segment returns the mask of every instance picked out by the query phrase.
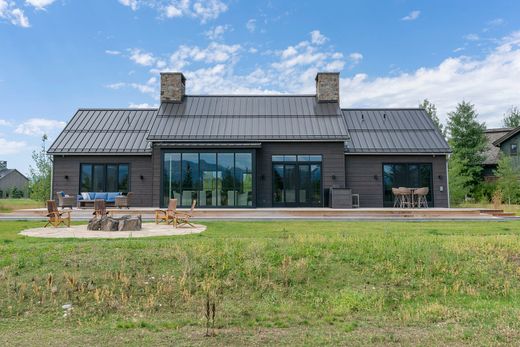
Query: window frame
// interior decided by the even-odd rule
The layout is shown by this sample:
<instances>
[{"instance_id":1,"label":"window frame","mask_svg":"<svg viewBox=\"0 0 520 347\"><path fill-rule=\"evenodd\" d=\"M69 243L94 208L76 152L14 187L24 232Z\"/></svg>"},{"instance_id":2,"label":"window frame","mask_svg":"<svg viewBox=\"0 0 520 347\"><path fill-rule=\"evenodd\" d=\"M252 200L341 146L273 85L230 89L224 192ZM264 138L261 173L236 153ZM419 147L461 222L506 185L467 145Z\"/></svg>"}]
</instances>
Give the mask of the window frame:
<instances>
[{"instance_id":1,"label":"window frame","mask_svg":"<svg viewBox=\"0 0 520 347\"><path fill-rule=\"evenodd\" d=\"M83 165L90 165L91 167L90 173L92 178L94 173L94 168L97 164L103 166L104 178L104 185L103 183L104 188L103 192L107 192L107 182L108 166L113 166L114 164L117 168L117 180L118 188L116 192L122 192L124 195L131 191L131 164L126 162L120 163L116 163L110 162L106 163L92 162L81 162L79 165L79 173L80 171L79 180L79 185L78 190L79 190L78 194L81 194L83 192L94 192L94 190L82 191L83 171ZM126 165L128 169L128 186L126 192L119 189L119 167L125 165ZM93 188L93 180L91 180L91 188Z\"/></svg>"},{"instance_id":2,"label":"window frame","mask_svg":"<svg viewBox=\"0 0 520 347\"><path fill-rule=\"evenodd\" d=\"M253 149L223 149L215 148L187 149L167 148L165 149L161 149L160 159L161 163L161 177L159 203L161 207L165 207L164 194L164 188L166 183L164 179L164 167L165 161L163 156L167 153L177 153L181 154L181 163L182 163L183 158L182 154L187 153L196 153L199 161L198 170L200 188L202 188L200 160L200 154L207 153L216 153L216 168L218 169L219 160L217 155L220 153L229 153L233 154L233 170L232 174L234 191L236 192L236 182L235 178L236 170L236 153L246 153L251 155L251 170L253 187L252 185L252 197L251 206L239 206L235 205L231 206L203 206L203 208L232 208L236 209L247 208L256 208L257 190L257 178L256 151ZM181 164L180 173L180 182L181 202L177 204L180 207L191 207L186 205L182 205L182 198L183 188L182 183L183 179L182 170L182 164ZM217 174L215 183L216 185L216 191L218 192L220 188ZM197 189L197 206L199 206L199 195L200 189Z\"/></svg>"},{"instance_id":3,"label":"window frame","mask_svg":"<svg viewBox=\"0 0 520 347\"><path fill-rule=\"evenodd\" d=\"M510 146L510 155L513 156L517 156L518 154L518 147L517 143L511 143ZM514 152L513 149L513 145L514 147Z\"/></svg>"}]
</instances>

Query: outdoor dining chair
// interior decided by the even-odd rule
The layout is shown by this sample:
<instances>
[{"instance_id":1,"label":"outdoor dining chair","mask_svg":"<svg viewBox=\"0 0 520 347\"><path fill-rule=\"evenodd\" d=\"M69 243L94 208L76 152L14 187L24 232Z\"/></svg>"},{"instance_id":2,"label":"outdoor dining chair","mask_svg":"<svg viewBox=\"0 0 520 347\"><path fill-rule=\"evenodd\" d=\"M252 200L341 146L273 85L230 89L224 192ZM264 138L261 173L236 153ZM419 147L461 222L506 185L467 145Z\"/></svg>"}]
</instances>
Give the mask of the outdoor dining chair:
<instances>
[{"instance_id":1,"label":"outdoor dining chair","mask_svg":"<svg viewBox=\"0 0 520 347\"><path fill-rule=\"evenodd\" d=\"M414 195L415 195L417 199L416 203L418 208L424 207L428 208L427 196L429 192L429 188L427 187L423 187L419 188L414 191Z\"/></svg>"}]
</instances>

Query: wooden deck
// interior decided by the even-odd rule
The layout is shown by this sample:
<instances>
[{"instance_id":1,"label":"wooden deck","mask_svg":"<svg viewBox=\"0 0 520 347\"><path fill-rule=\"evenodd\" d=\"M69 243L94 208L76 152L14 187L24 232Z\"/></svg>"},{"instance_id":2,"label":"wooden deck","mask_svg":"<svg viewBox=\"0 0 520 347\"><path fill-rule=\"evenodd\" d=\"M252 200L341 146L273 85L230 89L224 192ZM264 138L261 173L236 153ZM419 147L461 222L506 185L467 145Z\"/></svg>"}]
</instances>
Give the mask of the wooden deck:
<instances>
[{"instance_id":1,"label":"wooden deck","mask_svg":"<svg viewBox=\"0 0 520 347\"><path fill-rule=\"evenodd\" d=\"M249 220L294 219L322 219L341 220L370 219L394 219L398 220L405 219L413 220L418 219L432 220L453 219L494 219L517 218L513 215L499 210L471 208L438 208L416 209L376 208L342 209L318 208L272 208L240 209L200 208L195 211L195 219ZM0 219L33 219L46 217L46 209L28 209L15 211L8 214L0 214ZM146 219L153 219L156 208L142 208L120 209L109 208L108 210L114 214L140 214ZM72 219L83 220L91 218L93 209L78 209L74 208L71 213ZM179 211L186 211L186 209L179 209Z\"/></svg>"}]
</instances>

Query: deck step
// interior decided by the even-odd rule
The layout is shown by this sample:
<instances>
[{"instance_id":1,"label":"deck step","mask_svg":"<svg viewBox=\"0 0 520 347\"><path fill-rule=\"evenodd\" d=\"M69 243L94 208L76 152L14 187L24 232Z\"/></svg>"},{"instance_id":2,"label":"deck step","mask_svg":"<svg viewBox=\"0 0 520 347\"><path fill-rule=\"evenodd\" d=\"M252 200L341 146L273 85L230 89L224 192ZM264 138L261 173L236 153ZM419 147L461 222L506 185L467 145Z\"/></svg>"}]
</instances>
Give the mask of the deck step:
<instances>
[{"instance_id":1,"label":"deck step","mask_svg":"<svg viewBox=\"0 0 520 347\"><path fill-rule=\"evenodd\" d=\"M495 212L490 214L493 216L498 217L515 217L516 215L515 213L511 212Z\"/></svg>"}]
</instances>

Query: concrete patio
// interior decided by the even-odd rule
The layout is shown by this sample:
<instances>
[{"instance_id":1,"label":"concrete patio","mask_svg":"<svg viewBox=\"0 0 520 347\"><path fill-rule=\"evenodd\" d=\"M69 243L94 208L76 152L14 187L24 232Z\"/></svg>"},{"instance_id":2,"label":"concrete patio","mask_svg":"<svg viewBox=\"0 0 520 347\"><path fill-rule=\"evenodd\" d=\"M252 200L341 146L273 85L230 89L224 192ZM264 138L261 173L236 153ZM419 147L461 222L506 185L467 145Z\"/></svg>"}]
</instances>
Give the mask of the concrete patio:
<instances>
[{"instance_id":1,"label":"concrete patio","mask_svg":"<svg viewBox=\"0 0 520 347\"><path fill-rule=\"evenodd\" d=\"M175 228L171 225L157 225L154 223L143 223L141 231L99 231L87 230L87 225L82 225L67 227L59 227L55 228L51 227L43 228L45 227L29 229L20 232L21 235L32 237L49 238L108 238L112 239L117 238L138 238L164 236L186 235L191 234L200 233L206 230L206 226L195 223L194 227L179 227Z\"/></svg>"}]
</instances>

